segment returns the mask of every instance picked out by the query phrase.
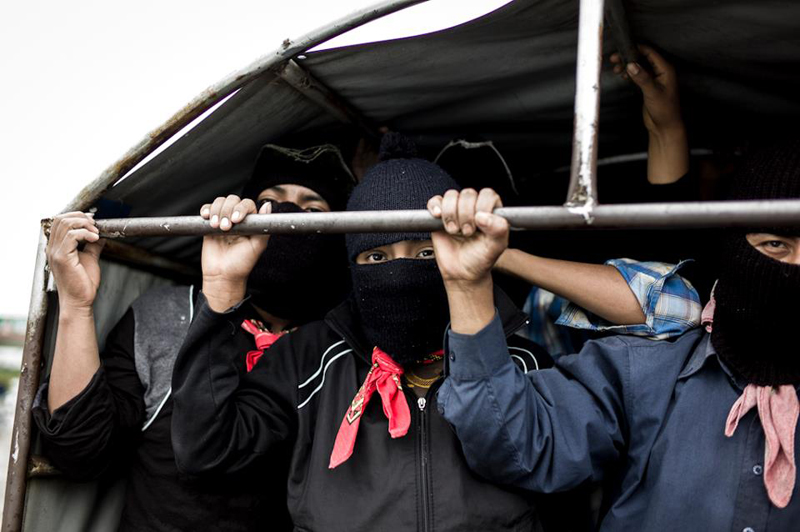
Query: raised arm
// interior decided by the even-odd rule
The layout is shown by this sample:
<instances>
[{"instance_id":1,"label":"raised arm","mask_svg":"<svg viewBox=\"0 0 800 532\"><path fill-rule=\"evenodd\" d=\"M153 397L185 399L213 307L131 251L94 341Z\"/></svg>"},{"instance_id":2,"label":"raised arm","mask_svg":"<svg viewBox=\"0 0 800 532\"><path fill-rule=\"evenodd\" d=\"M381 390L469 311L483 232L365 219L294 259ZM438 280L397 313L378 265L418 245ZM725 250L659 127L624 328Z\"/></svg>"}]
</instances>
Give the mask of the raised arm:
<instances>
[{"instance_id":1,"label":"raised arm","mask_svg":"<svg viewBox=\"0 0 800 532\"><path fill-rule=\"evenodd\" d=\"M614 266L560 260L541 257L516 249L506 249L499 258L495 267L500 271L517 277L566 299L578 306L615 324L624 325L644 323L645 316L640 303L619 271Z\"/></svg>"},{"instance_id":2,"label":"raised arm","mask_svg":"<svg viewBox=\"0 0 800 532\"><path fill-rule=\"evenodd\" d=\"M619 458L625 444L625 408L621 384L628 380L624 345L617 337L609 341L618 347L617 351L568 358L578 362L571 375L557 370L534 371L526 377L511 360L503 331L492 302L491 268L507 245L508 225L505 220L490 213L501 201L493 191L485 189L478 194L470 190L461 192L449 191L442 197L431 198L429 211L444 220L445 231L433 234L436 259L447 288L451 315L451 330L448 335L447 378L440 389L437 400L440 411L455 428L469 466L488 479L538 491L556 491L572 488L587 480L600 480L606 464Z\"/></svg>"},{"instance_id":3,"label":"raised arm","mask_svg":"<svg viewBox=\"0 0 800 532\"><path fill-rule=\"evenodd\" d=\"M244 375L235 365L241 354L253 349L253 338L241 329L242 322L253 317L250 305L243 302L248 275L268 243L267 236L214 235L204 237L202 254L203 288L198 300L194 319L177 357L173 371L173 395L172 440L178 469L187 474L232 473L251 465L280 442L290 437L293 430L295 381L293 360L286 341L279 341L251 372ZM256 210L252 200L229 195L201 208L201 215L226 232ZM261 213L267 213L270 203L266 202Z\"/></svg>"},{"instance_id":4,"label":"raised arm","mask_svg":"<svg viewBox=\"0 0 800 532\"><path fill-rule=\"evenodd\" d=\"M639 48L649 65L652 74L636 63L622 64L622 60L618 54L613 54L611 58L615 72L625 79L630 79L641 89L643 98L643 121L649 135L647 179L652 184L668 184L673 183L689 172L689 159L688 140L685 126L681 116L677 78L674 67L651 47L641 44Z\"/></svg>"},{"instance_id":5,"label":"raised arm","mask_svg":"<svg viewBox=\"0 0 800 532\"><path fill-rule=\"evenodd\" d=\"M84 390L99 368L100 363L93 312L93 305L100 282L99 256L104 242L100 239L98 230L91 215L79 212L72 212L57 216L53 222L46 250L48 263L57 285L59 304L58 325L48 395L48 407L51 413Z\"/></svg>"}]
</instances>

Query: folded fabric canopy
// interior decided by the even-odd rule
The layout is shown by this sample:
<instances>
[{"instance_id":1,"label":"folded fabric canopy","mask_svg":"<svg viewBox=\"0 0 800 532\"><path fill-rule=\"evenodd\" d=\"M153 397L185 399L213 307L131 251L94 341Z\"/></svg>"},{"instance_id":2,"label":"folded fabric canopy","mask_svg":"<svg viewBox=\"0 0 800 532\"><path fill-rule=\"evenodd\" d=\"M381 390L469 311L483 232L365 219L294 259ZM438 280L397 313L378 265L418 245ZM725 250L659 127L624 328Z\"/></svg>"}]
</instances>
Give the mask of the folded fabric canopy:
<instances>
[{"instance_id":1,"label":"folded fabric canopy","mask_svg":"<svg viewBox=\"0 0 800 532\"><path fill-rule=\"evenodd\" d=\"M423 36L310 53L296 61L370 121L412 135L431 158L450 138L467 136L493 140L505 154L525 153L526 165L514 171L536 173L570 163L577 40L578 2L559 0L518 0L488 15L456 27ZM789 0L632 0L625 3L634 37L659 49L678 69L683 108L693 147L727 147L747 141L795 134L800 111L800 3ZM269 73L245 86L198 126L107 193L108 216L145 216L192 214L211 197L237 192L250 172L259 147L268 142L308 143L341 138L345 127L321 107ZM601 79L600 157L643 150L647 140L641 122L639 91L614 76L608 67ZM178 260L197 259L198 240L189 238L147 238L131 242ZM606 30L605 57L614 51L611 37Z\"/></svg>"}]
</instances>

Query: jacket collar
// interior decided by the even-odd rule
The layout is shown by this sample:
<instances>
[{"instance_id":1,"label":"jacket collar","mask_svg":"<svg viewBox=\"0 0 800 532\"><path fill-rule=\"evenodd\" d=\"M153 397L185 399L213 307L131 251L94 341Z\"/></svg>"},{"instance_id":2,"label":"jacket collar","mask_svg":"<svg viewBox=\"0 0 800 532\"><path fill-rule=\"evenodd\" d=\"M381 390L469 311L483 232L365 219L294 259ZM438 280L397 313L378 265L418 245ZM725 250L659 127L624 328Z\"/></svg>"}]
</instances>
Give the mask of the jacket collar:
<instances>
[{"instance_id":1,"label":"jacket collar","mask_svg":"<svg viewBox=\"0 0 800 532\"><path fill-rule=\"evenodd\" d=\"M678 380L687 379L699 372L710 361L716 361L719 367L724 371L732 385L741 391L748 385L745 381L732 372L730 368L720 359L710 340L711 334L706 333L704 337L697 346L683 370L678 376Z\"/></svg>"},{"instance_id":2,"label":"jacket collar","mask_svg":"<svg viewBox=\"0 0 800 532\"><path fill-rule=\"evenodd\" d=\"M327 313L324 321L332 329L341 336L360 358L369 364L371 359L372 348L365 339L361 330L358 314L351 296ZM528 316L516 307L508 295L495 285L494 290L494 302L503 325L506 336L510 336L528 322ZM443 343L444 341L445 331L443 331Z\"/></svg>"}]
</instances>

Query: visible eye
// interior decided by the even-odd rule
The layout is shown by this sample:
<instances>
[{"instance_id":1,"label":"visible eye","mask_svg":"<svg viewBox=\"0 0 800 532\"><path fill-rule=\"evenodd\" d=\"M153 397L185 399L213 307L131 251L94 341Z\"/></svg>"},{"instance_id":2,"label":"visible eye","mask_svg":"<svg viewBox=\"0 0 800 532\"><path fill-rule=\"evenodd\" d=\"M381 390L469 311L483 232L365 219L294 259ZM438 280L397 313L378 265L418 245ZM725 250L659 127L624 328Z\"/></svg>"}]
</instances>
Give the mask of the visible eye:
<instances>
[{"instance_id":1,"label":"visible eye","mask_svg":"<svg viewBox=\"0 0 800 532\"><path fill-rule=\"evenodd\" d=\"M387 261L387 257L385 253L377 251L373 251L368 253L365 258L368 263L375 263Z\"/></svg>"},{"instance_id":2,"label":"visible eye","mask_svg":"<svg viewBox=\"0 0 800 532\"><path fill-rule=\"evenodd\" d=\"M763 244L770 248L775 250L782 249L786 248L786 243L782 241L778 240L771 240L766 242Z\"/></svg>"},{"instance_id":3,"label":"visible eye","mask_svg":"<svg viewBox=\"0 0 800 532\"><path fill-rule=\"evenodd\" d=\"M421 250L416 254L415 258L426 259L432 259L435 257L434 250L433 248L426 248Z\"/></svg>"},{"instance_id":4,"label":"visible eye","mask_svg":"<svg viewBox=\"0 0 800 532\"><path fill-rule=\"evenodd\" d=\"M316 213L327 212L327 211L319 207L315 206L309 206L311 207L306 207L304 210L307 212L312 213Z\"/></svg>"}]
</instances>

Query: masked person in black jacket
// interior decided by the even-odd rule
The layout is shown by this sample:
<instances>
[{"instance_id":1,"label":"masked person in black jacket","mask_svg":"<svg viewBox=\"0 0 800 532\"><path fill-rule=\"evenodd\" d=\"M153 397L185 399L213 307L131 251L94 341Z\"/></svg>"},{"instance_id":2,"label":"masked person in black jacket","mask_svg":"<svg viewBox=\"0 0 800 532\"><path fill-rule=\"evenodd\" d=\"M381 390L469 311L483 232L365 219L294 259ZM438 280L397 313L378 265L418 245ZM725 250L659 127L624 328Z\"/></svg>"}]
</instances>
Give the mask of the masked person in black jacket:
<instances>
[{"instance_id":1,"label":"masked person in black jacket","mask_svg":"<svg viewBox=\"0 0 800 532\"><path fill-rule=\"evenodd\" d=\"M51 376L39 393L33 413L43 439L45 453L58 468L74 479L94 478L112 469L121 469L128 482L119 530L155 531L254 530L269 521L272 530L292 529L285 503L285 459L277 460L273 465L284 470L283 478L248 474L225 478L192 479L177 472L171 441L172 396L171 379L173 364L190 324L197 292L191 287L173 286L151 289L134 302L110 334L102 355L98 354L92 306L100 280L98 258L102 245L92 218L82 213L69 213L55 218L48 246L48 261L57 282L60 307L58 332ZM229 350L231 367L240 374L249 371L280 334L310 320L318 319L346 295L348 280L343 238L335 235L310 235L301 238L273 237L246 278L251 312L245 333L258 347L240 352ZM215 207L231 206L231 213L246 209L279 212L342 210L354 181L336 148L326 145L297 151L267 144L260 153L252 176L239 196L220 198L200 210L207 220ZM210 224L228 226L231 220L220 216Z\"/></svg>"},{"instance_id":2,"label":"masked person in black jacket","mask_svg":"<svg viewBox=\"0 0 800 532\"><path fill-rule=\"evenodd\" d=\"M204 266L222 272L221 263L237 263L239 270L205 280L194 320L176 362L173 377L174 400L173 443L179 470L195 475L236 474L251 468L266 479L286 474L276 461L276 450L287 444L293 449L288 474L288 506L297 531L370 531L379 530L526 531L538 529L539 516L531 496L487 482L468 470L458 439L434 406L442 365L442 343L448 320L447 295L434 259L430 233L347 234L347 249L352 267L353 295L319 322L311 323L280 339L249 373L238 372L231 354L253 349L253 338L241 332L239 325L250 316L244 283L266 237L206 237L228 242L227 256L204 254ZM437 165L387 148L394 146L390 135L382 147L382 161L369 170L350 198L348 210L423 209L430 198L457 186ZM510 344L510 355L525 372L551 365L551 358L536 345L513 334L527 319L498 290L496 301Z\"/></svg>"}]
</instances>

